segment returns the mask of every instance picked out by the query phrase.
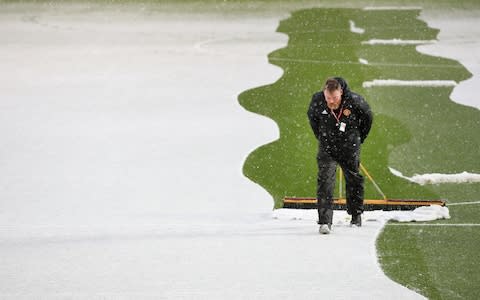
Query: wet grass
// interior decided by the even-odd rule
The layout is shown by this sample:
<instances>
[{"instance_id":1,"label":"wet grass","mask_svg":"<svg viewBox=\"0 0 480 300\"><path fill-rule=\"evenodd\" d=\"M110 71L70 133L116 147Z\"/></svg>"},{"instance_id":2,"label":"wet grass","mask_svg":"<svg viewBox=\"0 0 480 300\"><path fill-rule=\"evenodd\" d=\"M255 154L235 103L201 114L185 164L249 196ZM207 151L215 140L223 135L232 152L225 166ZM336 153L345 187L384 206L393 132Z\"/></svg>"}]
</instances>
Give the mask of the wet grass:
<instances>
[{"instance_id":1,"label":"wet grass","mask_svg":"<svg viewBox=\"0 0 480 300\"><path fill-rule=\"evenodd\" d=\"M480 244L480 228L469 226L387 226L377 241L380 262L385 270L397 281L412 289L421 293L430 299L478 299L479 295L480 278L476 266L480 258L478 251Z\"/></svg>"},{"instance_id":2,"label":"wet grass","mask_svg":"<svg viewBox=\"0 0 480 300\"><path fill-rule=\"evenodd\" d=\"M275 83L246 91L239 96L240 103L247 109L266 116L276 121L280 129L280 139L257 149L248 157L243 170L249 178L263 186L273 195L276 207L280 207L284 196L311 196L315 194L316 170L315 158L317 143L312 134L306 116L306 111L312 94L318 91L326 77L337 75L345 77L353 90L365 95L375 113L374 127L362 150L362 161L387 194L395 198L410 198L425 199L442 197L433 189L419 186L393 176L387 167L400 168L410 176L415 172L443 172L475 169L477 157L469 149L479 149L479 139L470 138L475 130L479 128L477 110L455 104L448 98L452 88L394 88L388 87L363 89L362 83L373 79L392 78L408 80L436 79L461 81L469 77L470 73L456 62L443 58L432 57L418 53L413 46L379 46L363 45L362 41L378 38L391 39L401 36L406 39L421 40L435 40L438 31L430 28L422 21L418 20L419 11L366 11L351 9L313 9L294 12L290 18L281 22L278 31L289 35L288 46L269 54L270 62L284 69L284 75ZM352 33L349 28L350 19L365 30L365 34ZM373 198L378 196L372 185L366 184L366 197ZM387 24L389 19L397 22L378 30L379 24ZM459 164L455 159L459 154L466 159ZM359 63L360 57L372 63L367 65ZM402 34L401 28L407 27L408 34ZM452 141L456 142L445 148L445 144ZM467 120L458 127L460 120ZM445 157L450 164L445 166ZM464 124L469 130L463 130Z\"/></svg>"}]
</instances>

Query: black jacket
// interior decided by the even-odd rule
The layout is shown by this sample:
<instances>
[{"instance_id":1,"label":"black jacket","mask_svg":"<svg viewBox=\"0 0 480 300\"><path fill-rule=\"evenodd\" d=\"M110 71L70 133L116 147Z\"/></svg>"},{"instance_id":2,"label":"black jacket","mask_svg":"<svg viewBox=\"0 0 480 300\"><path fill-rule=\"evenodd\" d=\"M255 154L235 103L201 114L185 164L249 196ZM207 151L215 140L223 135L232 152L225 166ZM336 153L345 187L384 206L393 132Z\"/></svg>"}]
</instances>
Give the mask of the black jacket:
<instances>
[{"instance_id":1,"label":"black jacket","mask_svg":"<svg viewBox=\"0 0 480 300\"><path fill-rule=\"evenodd\" d=\"M322 148L329 153L338 152L350 152L359 149L360 145L366 139L372 124L373 116L369 106L362 96L350 91L348 86L343 78L336 77L342 87L343 93L340 108L332 113L328 107L324 96L323 91L317 93L313 95L307 114L310 122L311 127ZM342 111L338 122L333 113L337 115ZM339 130L341 126L344 126L344 131Z\"/></svg>"}]
</instances>

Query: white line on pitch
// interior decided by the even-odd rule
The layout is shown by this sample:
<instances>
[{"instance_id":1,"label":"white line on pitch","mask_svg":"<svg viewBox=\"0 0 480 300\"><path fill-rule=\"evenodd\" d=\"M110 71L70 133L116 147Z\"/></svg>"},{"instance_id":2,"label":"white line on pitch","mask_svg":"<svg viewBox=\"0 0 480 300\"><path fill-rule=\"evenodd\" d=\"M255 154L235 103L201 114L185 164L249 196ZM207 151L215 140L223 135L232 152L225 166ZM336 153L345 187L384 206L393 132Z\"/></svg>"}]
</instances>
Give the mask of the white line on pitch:
<instances>
[{"instance_id":1,"label":"white line on pitch","mask_svg":"<svg viewBox=\"0 0 480 300\"><path fill-rule=\"evenodd\" d=\"M386 225L391 226L421 226L440 227L476 227L480 226L480 224L474 223L465 223L451 224L447 223L443 224L437 224L419 223L389 223Z\"/></svg>"},{"instance_id":2,"label":"white line on pitch","mask_svg":"<svg viewBox=\"0 0 480 300\"><path fill-rule=\"evenodd\" d=\"M453 206L468 205L480 204L480 201L474 201L470 202L465 202L453 203L449 203L446 205L450 206Z\"/></svg>"}]
</instances>

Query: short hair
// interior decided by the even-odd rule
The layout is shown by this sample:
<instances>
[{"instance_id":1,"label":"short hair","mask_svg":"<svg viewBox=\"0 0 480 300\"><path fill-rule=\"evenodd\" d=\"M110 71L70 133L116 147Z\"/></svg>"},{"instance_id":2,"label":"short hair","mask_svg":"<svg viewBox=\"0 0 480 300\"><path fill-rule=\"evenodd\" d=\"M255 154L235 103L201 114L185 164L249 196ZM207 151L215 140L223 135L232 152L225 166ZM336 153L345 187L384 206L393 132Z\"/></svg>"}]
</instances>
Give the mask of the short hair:
<instances>
[{"instance_id":1,"label":"short hair","mask_svg":"<svg viewBox=\"0 0 480 300\"><path fill-rule=\"evenodd\" d=\"M342 90L341 84L340 83L337 79L333 78L328 78L326 82L324 88L324 90L331 92L338 90Z\"/></svg>"}]
</instances>

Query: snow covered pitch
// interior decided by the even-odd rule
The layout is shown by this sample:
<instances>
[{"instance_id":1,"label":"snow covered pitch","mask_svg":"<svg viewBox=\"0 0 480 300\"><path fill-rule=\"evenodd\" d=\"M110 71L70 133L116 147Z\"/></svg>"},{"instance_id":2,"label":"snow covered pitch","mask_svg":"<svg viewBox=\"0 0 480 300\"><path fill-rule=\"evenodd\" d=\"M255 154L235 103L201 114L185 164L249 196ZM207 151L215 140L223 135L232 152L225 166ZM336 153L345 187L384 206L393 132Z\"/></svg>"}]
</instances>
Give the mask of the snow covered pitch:
<instances>
[{"instance_id":1,"label":"snow covered pitch","mask_svg":"<svg viewBox=\"0 0 480 300\"><path fill-rule=\"evenodd\" d=\"M246 89L276 81L281 75L281 70L267 63L267 53L286 45L286 36L275 33L279 20L287 16L287 12L263 16L245 14L225 16L220 13L165 13L160 10L146 10L140 6L0 4L0 114L2 146L0 150L1 169L0 210L0 299L64 298L81 299L292 299L334 298L339 299L422 299L420 295L388 279L377 264L375 239L387 219L415 217L410 215L367 214L363 228L350 228L344 214L338 213L333 235L319 237L313 216L281 211L272 212L272 196L242 176L242 163L250 151L278 137L277 127L272 121L247 112L237 104L237 95ZM446 216L434 209L426 213L434 218ZM478 60L465 60L474 63L471 70L479 70ZM465 29L448 25L444 31ZM463 58L461 51L455 51L458 60ZM345 288L347 282L355 282L349 289Z\"/></svg>"}]
</instances>

